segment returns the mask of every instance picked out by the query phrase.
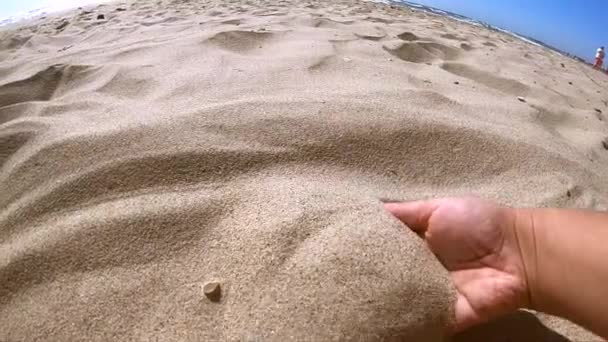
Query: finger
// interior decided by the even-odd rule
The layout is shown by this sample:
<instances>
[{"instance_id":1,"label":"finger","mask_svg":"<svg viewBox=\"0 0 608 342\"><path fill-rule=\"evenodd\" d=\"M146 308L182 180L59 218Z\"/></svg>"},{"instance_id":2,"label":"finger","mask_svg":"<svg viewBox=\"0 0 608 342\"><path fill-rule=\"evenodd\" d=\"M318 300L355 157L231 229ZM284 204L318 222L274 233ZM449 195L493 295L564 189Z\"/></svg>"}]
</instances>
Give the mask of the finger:
<instances>
[{"instance_id":1,"label":"finger","mask_svg":"<svg viewBox=\"0 0 608 342\"><path fill-rule=\"evenodd\" d=\"M480 323L482 321L470 304L466 297L460 293L458 293L455 305L455 321L451 327L454 333L458 333L463 331L475 325Z\"/></svg>"},{"instance_id":2,"label":"finger","mask_svg":"<svg viewBox=\"0 0 608 342\"><path fill-rule=\"evenodd\" d=\"M418 233L424 233L428 226L428 222L433 213L438 207L437 201L432 200L430 201L421 201L397 203L384 203L384 208L405 224L411 229Z\"/></svg>"}]
</instances>

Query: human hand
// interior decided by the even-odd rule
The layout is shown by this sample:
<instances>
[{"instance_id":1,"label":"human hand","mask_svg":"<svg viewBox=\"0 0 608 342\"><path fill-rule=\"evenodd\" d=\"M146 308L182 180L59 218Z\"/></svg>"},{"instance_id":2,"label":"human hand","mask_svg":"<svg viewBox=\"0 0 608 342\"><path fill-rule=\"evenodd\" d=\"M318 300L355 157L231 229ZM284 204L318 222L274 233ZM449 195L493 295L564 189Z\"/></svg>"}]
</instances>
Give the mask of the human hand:
<instances>
[{"instance_id":1,"label":"human hand","mask_svg":"<svg viewBox=\"0 0 608 342\"><path fill-rule=\"evenodd\" d=\"M447 198L426 201L399 203L385 203L385 208L414 231L424 238L431 250L449 272L458 293L455 305L455 330L456 332L529 305L529 292L522 254L515 229L515 214L512 209L499 207L493 203L476 198Z\"/></svg>"}]
</instances>

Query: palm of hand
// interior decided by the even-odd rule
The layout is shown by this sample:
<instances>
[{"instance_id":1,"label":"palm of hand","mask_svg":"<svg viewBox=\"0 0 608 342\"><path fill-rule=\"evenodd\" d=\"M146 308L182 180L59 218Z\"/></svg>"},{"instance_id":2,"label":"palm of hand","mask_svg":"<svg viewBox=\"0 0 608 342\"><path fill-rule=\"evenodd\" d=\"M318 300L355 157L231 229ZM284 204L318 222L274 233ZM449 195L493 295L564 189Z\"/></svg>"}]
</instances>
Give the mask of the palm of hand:
<instances>
[{"instance_id":1,"label":"palm of hand","mask_svg":"<svg viewBox=\"0 0 608 342\"><path fill-rule=\"evenodd\" d=\"M456 320L456 330L460 330L514 310L522 306L527 298L527 287L521 257L517 243L510 226L511 220L505 212L491 203L474 198L448 199L419 202L386 204L387 209L414 230L424 237L429 247L450 273L458 294L455 310Z\"/></svg>"}]
</instances>

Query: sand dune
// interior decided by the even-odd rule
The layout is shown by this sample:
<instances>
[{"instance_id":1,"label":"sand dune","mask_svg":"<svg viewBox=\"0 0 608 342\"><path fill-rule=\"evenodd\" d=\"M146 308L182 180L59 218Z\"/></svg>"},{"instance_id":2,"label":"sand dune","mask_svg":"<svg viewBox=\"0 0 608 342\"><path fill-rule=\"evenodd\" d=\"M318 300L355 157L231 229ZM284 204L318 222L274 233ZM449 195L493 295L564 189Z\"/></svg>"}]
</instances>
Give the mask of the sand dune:
<instances>
[{"instance_id":1,"label":"sand dune","mask_svg":"<svg viewBox=\"0 0 608 342\"><path fill-rule=\"evenodd\" d=\"M608 152L601 143L607 136L608 80L603 74L550 51L486 29L395 6L347 0L265 1L165 1L104 4L4 28L0 34L0 341L97 340L243 340L247 341L320 340L447 340L446 327L451 320L454 291L446 272L419 238L383 210L380 199L405 200L474 193L511 205L573 207L605 210L608 205ZM598 339L567 321L524 311L453 337L457 341L584 341ZM212 299L203 293L205 283L220 283Z\"/></svg>"}]
</instances>

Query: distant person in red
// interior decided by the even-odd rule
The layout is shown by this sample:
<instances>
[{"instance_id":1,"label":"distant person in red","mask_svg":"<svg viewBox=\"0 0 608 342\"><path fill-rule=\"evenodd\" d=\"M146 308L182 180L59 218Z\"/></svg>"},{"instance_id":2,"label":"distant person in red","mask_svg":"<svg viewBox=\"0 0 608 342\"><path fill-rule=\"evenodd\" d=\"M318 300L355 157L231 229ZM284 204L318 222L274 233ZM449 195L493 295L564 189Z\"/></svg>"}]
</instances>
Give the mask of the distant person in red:
<instances>
[{"instance_id":1,"label":"distant person in red","mask_svg":"<svg viewBox=\"0 0 608 342\"><path fill-rule=\"evenodd\" d=\"M599 69L601 69L603 65L603 61L605 56L605 51L604 47L600 47L597 51L596 53L595 60L594 68Z\"/></svg>"}]
</instances>

